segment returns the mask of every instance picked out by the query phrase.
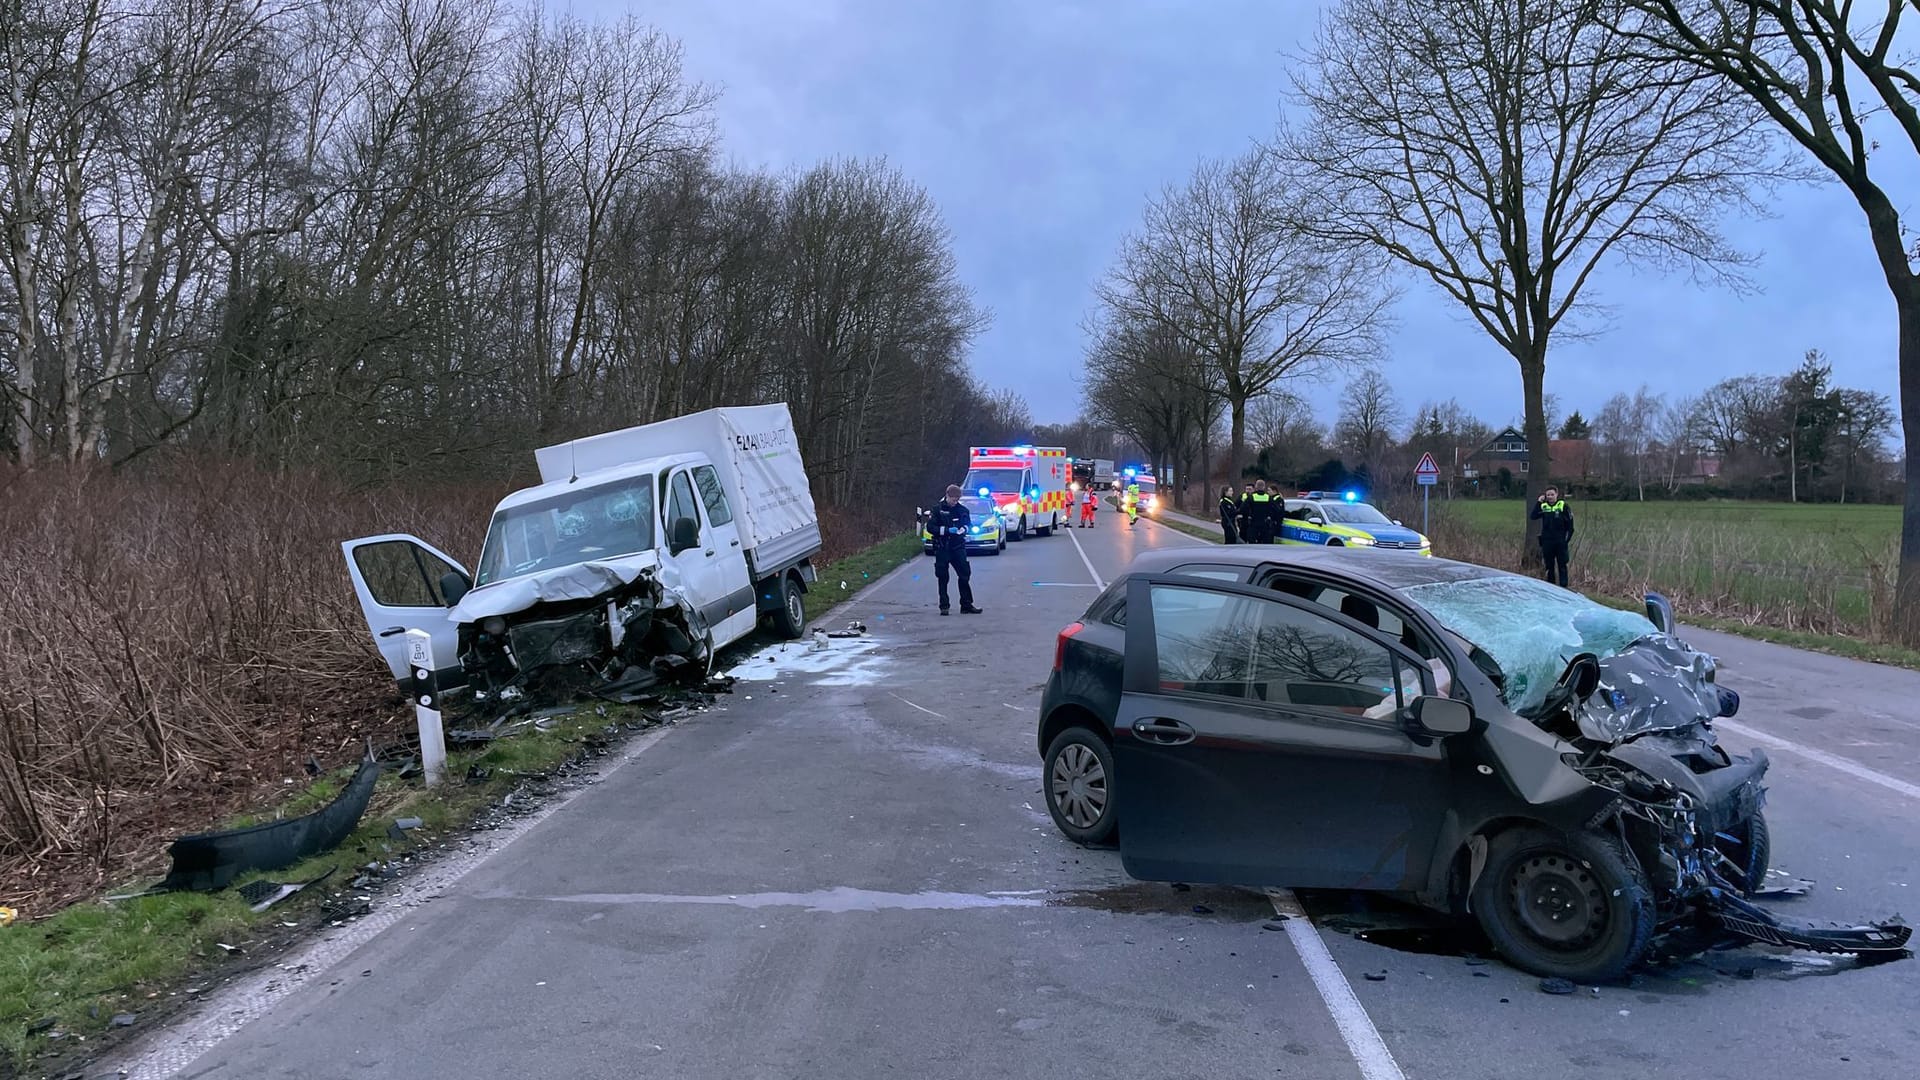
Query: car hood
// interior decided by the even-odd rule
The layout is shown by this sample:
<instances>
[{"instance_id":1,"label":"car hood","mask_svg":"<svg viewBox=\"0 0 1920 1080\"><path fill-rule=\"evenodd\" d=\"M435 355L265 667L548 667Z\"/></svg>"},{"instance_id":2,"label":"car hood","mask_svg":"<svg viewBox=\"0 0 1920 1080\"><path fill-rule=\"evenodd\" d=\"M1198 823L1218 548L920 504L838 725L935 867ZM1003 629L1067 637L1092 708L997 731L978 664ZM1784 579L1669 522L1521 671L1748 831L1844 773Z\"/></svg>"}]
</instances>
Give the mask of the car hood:
<instances>
[{"instance_id":1,"label":"car hood","mask_svg":"<svg viewBox=\"0 0 1920 1080\"><path fill-rule=\"evenodd\" d=\"M1388 524L1372 525L1352 526L1358 531L1370 535L1377 540L1398 543L1418 543L1425 538L1416 531L1405 527Z\"/></svg>"},{"instance_id":2,"label":"car hood","mask_svg":"<svg viewBox=\"0 0 1920 1080\"><path fill-rule=\"evenodd\" d=\"M656 552L646 551L620 557L564 565L507 579L470 590L448 613L449 620L458 624L472 623L488 617L512 614L546 602L590 599L632 583L643 574L656 570L661 563Z\"/></svg>"},{"instance_id":3,"label":"car hood","mask_svg":"<svg viewBox=\"0 0 1920 1080\"><path fill-rule=\"evenodd\" d=\"M1598 660L1599 676L1596 688L1573 711L1582 734L1592 740L1610 745L1651 731L1675 731L1712 720L1722 713L1721 693L1715 683L1716 660L1658 631L1635 640L1619 651Z\"/></svg>"}]
</instances>

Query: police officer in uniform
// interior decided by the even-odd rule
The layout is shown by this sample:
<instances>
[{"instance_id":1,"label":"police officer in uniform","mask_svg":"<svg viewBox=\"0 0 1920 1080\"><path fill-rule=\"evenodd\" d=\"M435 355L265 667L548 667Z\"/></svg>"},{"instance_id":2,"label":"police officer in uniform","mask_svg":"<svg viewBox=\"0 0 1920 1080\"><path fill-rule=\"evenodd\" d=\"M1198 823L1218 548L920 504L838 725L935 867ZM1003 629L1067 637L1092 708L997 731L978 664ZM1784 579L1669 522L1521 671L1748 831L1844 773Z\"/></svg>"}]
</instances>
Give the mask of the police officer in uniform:
<instances>
[{"instance_id":1,"label":"police officer in uniform","mask_svg":"<svg viewBox=\"0 0 1920 1080\"><path fill-rule=\"evenodd\" d=\"M1574 533L1573 516L1565 501L1556 488L1550 487L1540 495L1537 503L1530 511L1530 518L1542 521L1539 541L1544 567L1544 579L1566 588L1568 582L1568 568L1570 541Z\"/></svg>"},{"instance_id":2,"label":"police officer in uniform","mask_svg":"<svg viewBox=\"0 0 1920 1080\"><path fill-rule=\"evenodd\" d=\"M958 485L948 485L944 499L928 512L928 530L933 540L940 615L950 615L950 606L948 586L950 572L957 577L962 614L980 614L983 610L975 606L970 581L971 574L966 545L972 525L969 510L960 502L961 490Z\"/></svg>"},{"instance_id":3,"label":"police officer in uniform","mask_svg":"<svg viewBox=\"0 0 1920 1080\"><path fill-rule=\"evenodd\" d=\"M1229 485L1223 487L1218 507L1219 518L1223 529L1223 542L1230 545L1239 543L1239 504L1234 495L1233 488Z\"/></svg>"},{"instance_id":4,"label":"police officer in uniform","mask_svg":"<svg viewBox=\"0 0 1920 1080\"><path fill-rule=\"evenodd\" d=\"M1265 479L1255 481L1255 488L1246 494L1242 500L1241 515L1245 522L1248 544L1271 544L1275 542L1276 532L1276 521L1280 505L1272 494L1268 492Z\"/></svg>"}]
</instances>

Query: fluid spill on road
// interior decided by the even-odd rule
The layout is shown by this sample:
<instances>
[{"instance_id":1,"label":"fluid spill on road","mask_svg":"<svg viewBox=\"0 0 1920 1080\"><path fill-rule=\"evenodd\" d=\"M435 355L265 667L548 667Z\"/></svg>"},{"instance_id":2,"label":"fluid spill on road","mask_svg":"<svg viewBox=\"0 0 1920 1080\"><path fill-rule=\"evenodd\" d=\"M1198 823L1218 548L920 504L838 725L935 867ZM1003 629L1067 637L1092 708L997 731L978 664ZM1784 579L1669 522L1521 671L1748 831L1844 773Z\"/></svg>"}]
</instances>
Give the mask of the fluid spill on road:
<instances>
[{"instance_id":1,"label":"fluid spill on road","mask_svg":"<svg viewBox=\"0 0 1920 1080\"><path fill-rule=\"evenodd\" d=\"M792 680L805 685L849 687L871 686L881 683L892 661L882 649L882 643L874 637L829 639L826 648L816 650L811 642L789 642L774 646L748 657L727 672L739 680L749 682Z\"/></svg>"},{"instance_id":2,"label":"fluid spill on road","mask_svg":"<svg viewBox=\"0 0 1920 1080\"><path fill-rule=\"evenodd\" d=\"M1226 921L1251 922L1274 919L1275 913L1271 901L1261 892L1222 886L1194 886L1185 890L1159 883L1133 882L1104 888L1061 892L1047 897L1047 906L1090 909L1122 914L1150 914L1195 916Z\"/></svg>"}]
</instances>

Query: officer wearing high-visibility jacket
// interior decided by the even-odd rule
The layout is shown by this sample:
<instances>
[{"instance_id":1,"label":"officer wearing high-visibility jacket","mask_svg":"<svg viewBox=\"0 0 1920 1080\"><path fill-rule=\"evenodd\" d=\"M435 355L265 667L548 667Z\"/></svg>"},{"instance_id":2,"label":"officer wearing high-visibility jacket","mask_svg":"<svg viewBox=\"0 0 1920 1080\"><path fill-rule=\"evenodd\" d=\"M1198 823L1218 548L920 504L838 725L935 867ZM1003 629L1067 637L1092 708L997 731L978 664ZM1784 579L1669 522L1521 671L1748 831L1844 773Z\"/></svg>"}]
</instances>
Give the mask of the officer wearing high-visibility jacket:
<instances>
[{"instance_id":1,"label":"officer wearing high-visibility jacket","mask_svg":"<svg viewBox=\"0 0 1920 1080\"><path fill-rule=\"evenodd\" d=\"M927 530L933 541L940 615L950 615L949 573L957 577L962 614L980 614L982 610L975 606L970 581L971 574L966 545L972 524L969 511L961 501L961 488L957 485L948 485L944 499L928 512Z\"/></svg>"},{"instance_id":2,"label":"officer wearing high-visibility jacket","mask_svg":"<svg viewBox=\"0 0 1920 1080\"><path fill-rule=\"evenodd\" d=\"M1128 517L1130 528L1137 524L1138 507L1140 495L1140 489L1137 482L1129 482L1125 489L1123 500L1123 507Z\"/></svg>"},{"instance_id":3,"label":"officer wearing high-visibility jacket","mask_svg":"<svg viewBox=\"0 0 1920 1080\"><path fill-rule=\"evenodd\" d=\"M1543 560L1545 580L1564 587L1568 584L1568 566L1570 542L1574 533L1573 514L1556 488L1550 487L1539 496L1536 506L1530 509L1530 518L1542 521L1539 541Z\"/></svg>"},{"instance_id":4,"label":"officer wearing high-visibility jacket","mask_svg":"<svg viewBox=\"0 0 1920 1080\"><path fill-rule=\"evenodd\" d=\"M1269 492L1264 479L1255 480L1254 488L1244 496L1241 511L1247 530L1246 542L1253 544L1271 544L1275 542L1277 531L1277 521L1282 505L1279 499Z\"/></svg>"}]
</instances>

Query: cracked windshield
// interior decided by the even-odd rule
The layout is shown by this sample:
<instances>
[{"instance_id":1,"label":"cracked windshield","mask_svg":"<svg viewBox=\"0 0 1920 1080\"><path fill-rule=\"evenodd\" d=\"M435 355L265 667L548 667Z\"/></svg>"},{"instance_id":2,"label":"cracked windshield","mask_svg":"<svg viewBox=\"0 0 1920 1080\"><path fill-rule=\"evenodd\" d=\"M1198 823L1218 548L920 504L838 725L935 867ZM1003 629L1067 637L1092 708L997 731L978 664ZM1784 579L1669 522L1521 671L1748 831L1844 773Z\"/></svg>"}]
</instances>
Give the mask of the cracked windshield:
<instances>
[{"instance_id":1,"label":"cracked windshield","mask_svg":"<svg viewBox=\"0 0 1920 1080\"><path fill-rule=\"evenodd\" d=\"M1920 1076L1911 920L1920 906L1920 320L1920 18L1907 0L971 0L650 0L0 0L0 735L0 1080L370 1077L1486 1080Z\"/></svg>"}]
</instances>

